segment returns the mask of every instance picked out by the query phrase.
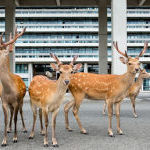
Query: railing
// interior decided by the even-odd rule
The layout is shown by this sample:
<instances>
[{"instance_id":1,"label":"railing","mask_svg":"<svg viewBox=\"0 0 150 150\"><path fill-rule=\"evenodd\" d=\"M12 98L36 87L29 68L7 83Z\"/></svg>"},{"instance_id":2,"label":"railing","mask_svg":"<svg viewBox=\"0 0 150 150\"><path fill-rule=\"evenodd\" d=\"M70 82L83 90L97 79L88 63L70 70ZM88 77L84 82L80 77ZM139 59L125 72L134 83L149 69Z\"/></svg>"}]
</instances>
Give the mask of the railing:
<instances>
[{"instance_id":1,"label":"railing","mask_svg":"<svg viewBox=\"0 0 150 150\"><path fill-rule=\"evenodd\" d=\"M29 53L31 54L27 53L29 54L25 53L21 53L23 54L16 53L15 56L17 58L47 58L45 57L49 58L50 57L49 53ZM60 57L65 57L63 58L67 57L66 58L70 57L70 58L74 56L74 55L78 55L80 59L81 58L85 58L83 57L87 58L86 57L90 58L88 57L97 58L98 57L98 53L87 53L85 54L73 53L72 54L68 53L70 54L66 53L61 54L63 53L57 53L57 56Z\"/></svg>"},{"instance_id":2,"label":"railing","mask_svg":"<svg viewBox=\"0 0 150 150\"><path fill-rule=\"evenodd\" d=\"M35 30L36 28L37 32L43 29L43 30L52 29L85 29L89 30L90 29L94 31L95 31L95 29L97 29L96 31L98 32L98 24L88 24L90 25L84 24L81 25L77 24L60 24L62 25L58 24L29 24L31 25L27 24L16 24L18 25L18 29L19 28L27 27L27 31L31 30L29 29ZM142 29L150 29L150 24L127 24L127 29L137 29L135 30ZM4 24L0 24L0 28L2 32L3 31L5 30L5 26ZM110 31L112 27L111 26L111 25L107 25L107 27Z\"/></svg>"},{"instance_id":3,"label":"railing","mask_svg":"<svg viewBox=\"0 0 150 150\"><path fill-rule=\"evenodd\" d=\"M94 14L98 15L98 8L76 8L60 9L51 9L53 8L45 9L34 9L30 8L28 9L16 9L16 16L21 15L40 15L61 14ZM131 8L127 9L127 14L128 16L133 15L150 15L150 10L148 9L138 9L140 8L134 9L129 9ZM0 9L0 14L3 15L4 15L5 11L4 9ZM108 15L110 16L111 14L111 10L109 7L107 10Z\"/></svg>"},{"instance_id":4,"label":"railing","mask_svg":"<svg viewBox=\"0 0 150 150\"><path fill-rule=\"evenodd\" d=\"M150 15L150 9L127 9L127 14L141 14L139 15L143 14L147 14Z\"/></svg>"},{"instance_id":5,"label":"railing","mask_svg":"<svg viewBox=\"0 0 150 150\"><path fill-rule=\"evenodd\" d=\"M19 40L15 43L98 43L98 40L97 40L89 39L91 40L87 39L27 39L29 40L25 39L17 39Z\"/></svg>"},{"instance_id":6,"label":"railing","mask_svg":"<svg viewBox=\"0 0 150 150\"><path fill-rule=\"evenodd\" d=\"M66 43L97 43L99 42L98 39L46 39L42 38L44 39L17 39L19 40L15 43L44 43L42 44L47 43L63 43L61 44ZM146 41L150 43L150 38L145 38L139 39L135 38L137 39L127 39L127 43L144 43ZM111 43L111 39L108 39L107 42L110 43Z\"/></svg>"}]
</instances>

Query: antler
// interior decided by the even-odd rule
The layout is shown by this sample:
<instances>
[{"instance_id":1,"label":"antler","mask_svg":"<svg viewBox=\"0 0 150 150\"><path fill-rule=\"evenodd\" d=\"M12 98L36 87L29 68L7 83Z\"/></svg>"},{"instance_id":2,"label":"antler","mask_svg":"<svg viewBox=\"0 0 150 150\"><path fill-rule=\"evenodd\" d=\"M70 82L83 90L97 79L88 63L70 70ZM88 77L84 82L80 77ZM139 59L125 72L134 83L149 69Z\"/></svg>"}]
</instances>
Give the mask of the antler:
<instances>
[{"instance_id":1,"label":"antler","mask_svg":"<svg viewBox=\"0 0 150 150\"><path fill-rule=\"evenodd\" d=\"M146 51L148 46L148 42L145 42L144 44L144 48L143 49L140 53L138 57L142 56L145 52Z\"/></svg>"},{"instance_id":2,"label":"antler","mask_svg":"<svg viewBox=\"0 0 150 150\"><path fill-rule=\"evenodd\" d=\"M60 62L57 56L51 53L50 52L50 56L55 59L58 65L61 65L63 63L61 62Z\"/></svg>"},{"instance_id":3,"label":"antler","mask_svg":"<svg viewBox=\"0 0 150 150\"><path fill-rule=\"evenodd\" d=\"M3 34L5 33L2 33L0 37L0 44L3 44Z\"/></svg>"},{"instance_id":4,"label":"antler","mask_svg":"<svg viewBox=\"0 0 150 150\"><path fill-rule=\"evenodd\" d=\"M76 57L75 55L71 63L69 64L72 65L73 65L77 58L78 58L77 54Z\"/></svg>"},{"instance_id":5,"label":"antler","mask_svg":"<svg viewBox=\"0 0 150 150\"><path fill-rule=\"evenodd\" d=\"M9 45L8 49L11 53L13 51L14 47L14 43L13 43ZM10 33L9 41L10 40L12 39L12 33Z\"/></svg>"},{"instance_id":6,"label":"antler","mask_svg":"<svg viewBox=\"0 0 150 150\"><path fill-rule=\"evenodd\" d=\"M1 35L0 40L0 47L5 47L9 45L14 43L19 37L23 35L26 29L26 27L19 33L17 32L17 28L15 29L15 33L14 38L10 37L10 40L8 42L4 43L2 42L2 38L3 34Z\"/></svg>"},{"instance_id":7,"label":"antler","mask_svg":"<svg viewBox=\"0 0 150 150\"><path fill-rule=\"evenodd\" d=\"M128 58L128 56L126 51L126 49L124 54L123 52L119 50L117 42L113 42L113 44L116 50L122 55L127 58Z\"/></svg>"}]
</instances>

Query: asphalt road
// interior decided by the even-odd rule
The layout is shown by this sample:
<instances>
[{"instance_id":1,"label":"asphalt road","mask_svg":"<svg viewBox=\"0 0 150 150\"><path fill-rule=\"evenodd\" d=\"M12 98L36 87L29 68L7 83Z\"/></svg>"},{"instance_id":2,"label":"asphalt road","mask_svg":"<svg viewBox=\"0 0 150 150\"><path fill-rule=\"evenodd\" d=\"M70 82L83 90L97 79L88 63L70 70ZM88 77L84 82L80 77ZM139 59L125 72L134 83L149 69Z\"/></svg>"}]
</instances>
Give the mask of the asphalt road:
<instances>
[{"instance_id":1,"label":"asphalt road","mask_svg":"<svg viewBox=\"0 0 150 150\"><path fill-rule=\"evenodd\" d=\"M59 148L53 148L51 144L51 127L49 124L49 134L48 132L50 146L47 148L43 147L43 136L40 135L40 128L39 119L37 120L35 133L35 137L33 140L29 140L28 137L30 133L32 125L32 114L29 102L27 97L23 107L24 113L25 122L28 132L29 133L25 133L21 132L22 126L20 118L20 114L18 120L18 143L12 143L13 136L13 132L8 135L8 146L4 148L0 146L0 149L13 150L11 149L20 150L43 150L47 149L54 150L52 149L63 150L150 150L150 133L149 135L150 127L150 104L149 95L145 97L140 96L138 100L136 105L138 116L138 118L134 118L131 111L131 106L130 101L124 101L121 106L121 127L125 134L126 135L118 135L116 131L116 120L114 115L113 122L113 130L115 134L115 137L108 137L107 132L108 122L107 115L102 115L102 109L103 101L90 101L85 100L81 106L79 115L81 120L84 127L90 134L86 135L80 134L77 124L71 111L69 116L70 120L70 126L74 129L73 132L69 132L65 129L63 109L63 104L57 118L56 131L56 136L59 144ZM3 113L1 108L0 110L1 118L0 123L1 121L0 128L0 142L2 142L4 125L3 120ZM51 124L51 116L49 116L49 121Z\"/></svg>"}]
</instances>

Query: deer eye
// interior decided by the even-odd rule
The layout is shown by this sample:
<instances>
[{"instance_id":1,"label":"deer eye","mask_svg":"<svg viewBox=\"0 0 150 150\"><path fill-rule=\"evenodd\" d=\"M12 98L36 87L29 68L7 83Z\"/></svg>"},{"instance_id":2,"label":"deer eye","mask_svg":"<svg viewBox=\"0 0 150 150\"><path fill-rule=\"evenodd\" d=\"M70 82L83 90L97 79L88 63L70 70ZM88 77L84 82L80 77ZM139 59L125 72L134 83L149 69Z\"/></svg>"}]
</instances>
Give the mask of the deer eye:
<instances>
[{"instance_id":1,"label":"deer eye","mask_svg":"<svg viewBox=\"0 0 150 150\"><path fill-rule=\"evenodd\" d=\"M130 65L132 65L132 63L127 63Z\"/></svg>"},{"instance_id":2,"label":"deer eye","mask_svg":"<svg viewBox=\"0 0 150 150\"><path fill-rule=\"evenodd\" d=\"M62 71L58 72L61 74L62 74Z\"/></svg>"},{"instance_id":3,"label":"deer eye","mask_svg":"<svg viewBox=\"0 0 150 150\"><path fill-rule=\"evenodd\" d=\"M73 71L71 71L71 74L73 74Z\"/></svg>"}]
</instances>

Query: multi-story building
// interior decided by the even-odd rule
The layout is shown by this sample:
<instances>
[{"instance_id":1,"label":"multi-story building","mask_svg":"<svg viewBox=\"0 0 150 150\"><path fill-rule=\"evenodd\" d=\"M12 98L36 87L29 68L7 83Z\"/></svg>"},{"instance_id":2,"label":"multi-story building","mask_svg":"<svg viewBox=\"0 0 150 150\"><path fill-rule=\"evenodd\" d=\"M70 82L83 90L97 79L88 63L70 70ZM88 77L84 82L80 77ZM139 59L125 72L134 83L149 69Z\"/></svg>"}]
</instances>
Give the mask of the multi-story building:
<instances>
[{"instance_id":1,"label":"multi-story building","mask_svg":"<svg viewBox=\"0 0 150 150\"><path fill-rule=\"evenodd\" d=\"M78 61L83 63L83 69L80 71L98 73L98 41L99 43L98 34L98 9L94 7L95 8L67 8L16 8L16 23L20 29L27 26L27 31L22 37L17 40L16 45L15 59L16 65L16 73L20 75L24 80L28 86L31 80L33 75L38 74L44 73L50 69L50 64L49 64L52 60L49 55L50 52L55 53L62 61L66 62L71 61L71 57L76 54L79 55ZM145 41L150 42L150 8L127 8L127 38L128 54L132 56L138 55L143 47ZM108 30L108 71L110 74L111 66L111 54L112 56L111 47L111 10L109 7L107 10L108 22L107 26ZM150 73L150 47L141 59L143 63L144 68ZM4 19L5 15L3 7L0 11L0 32L4 32L5 28L5 21ZM145 91L150 90L150 80L144 80L142 90Z\"/></svg>"}]
</instances>

